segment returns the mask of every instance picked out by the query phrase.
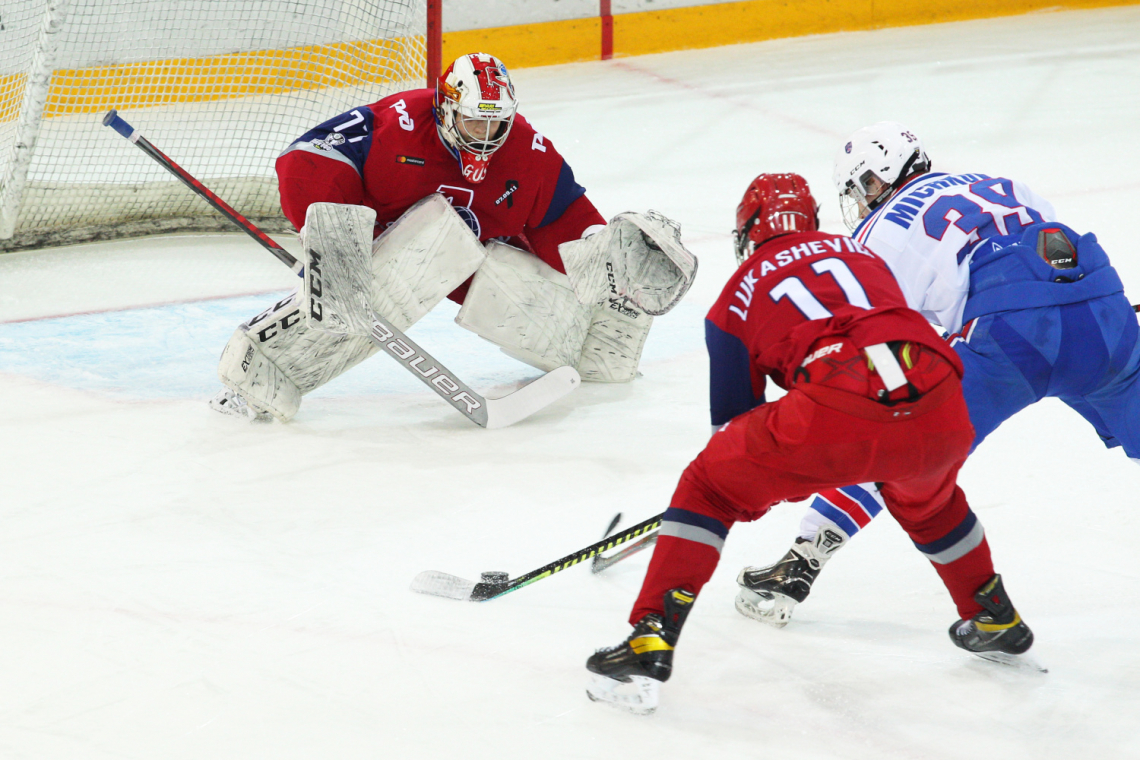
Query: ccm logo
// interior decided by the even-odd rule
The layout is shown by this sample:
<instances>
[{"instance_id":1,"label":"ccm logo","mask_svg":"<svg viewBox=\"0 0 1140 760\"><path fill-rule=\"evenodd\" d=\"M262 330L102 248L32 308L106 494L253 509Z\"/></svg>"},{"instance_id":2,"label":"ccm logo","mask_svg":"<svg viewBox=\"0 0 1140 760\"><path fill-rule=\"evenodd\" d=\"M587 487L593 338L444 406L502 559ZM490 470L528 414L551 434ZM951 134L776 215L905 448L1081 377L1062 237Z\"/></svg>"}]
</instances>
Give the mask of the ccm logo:
<instances>
[{"instance_id":1,"label":"ccm logo","mask_svg":"<svg viewBox=\"0 0 1140 760\"><path fill-rule=\"evenodd\" d=\"M299 309L295 309L284 316L279 322L275 321L257 332L259 342L263 343L290 328L299 322L301 318Z\"/></svg>"},{"instance_id":2,"label":"ccm logo","mask_svg":"<svg viewBox=\"0 0 1140 760\"><path fill-rule=\"evenodd\" d=\"M453 401L462 402L467 408L469 414L483 405L468 393L462 390L457 382L443 373L435 366L421 367L428 359L400 339L394 339L394 334L378 322L373 322L371 333L384 347L389 353L425 378L434 378L430 382L440 394Z\"/></svg>"},{"instance_id":3,"label":"ccm logo","mask_svg":"<svg viewBox=\"0 0 1140 760\"><path fill-rule=\"evenodd\" d=\"M310 299L310 318L317 321L323 321L323 306L319 299L323 293L323 286L321 278L322 273L320 268L321 260L320 254L313 250L309 250L310 260L308 268L308 274L311 298Z\"/></svg>"}]
</instances>

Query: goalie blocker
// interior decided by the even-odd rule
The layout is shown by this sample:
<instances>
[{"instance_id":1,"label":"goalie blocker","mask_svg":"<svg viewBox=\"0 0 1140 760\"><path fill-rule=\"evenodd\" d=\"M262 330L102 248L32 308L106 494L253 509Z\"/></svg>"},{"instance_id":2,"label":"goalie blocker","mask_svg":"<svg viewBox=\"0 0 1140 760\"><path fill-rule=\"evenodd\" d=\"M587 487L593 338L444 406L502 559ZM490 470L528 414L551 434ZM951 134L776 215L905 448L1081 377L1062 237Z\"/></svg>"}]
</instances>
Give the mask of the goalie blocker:
<instances>
[{"instance_id":1,"label":"goalie blocker","mask_svg":"<svg viewBox=\"0 0 1140 760\"><path fill-rule=\"evenodd\" d=\"M334 260L355 260L363 271L350 278L362 284L351 297L366 303L400 330L406 330L466 280L475 274L456 322L497 345L507 354L543 370L572 365L586 381L625 382L633 379L652 320L651 313L664 313L682 298L695 276L696 259L680 245L679 230L660 215L621 214L598 234L560 246L560 254L576 263L570 275L563 275L530 254L492 239L485 248L442 196L434 193L413 206L372 243L370 229L364 222L339 230L319 208L333 204L313 204L307 215L302 237L309 260L305 286L239 327L223 351L218 371L223 384L255 410L288 422L298 411L302 397L377 352L376 344L359 334L330 332L321 319L335 319L340 310L323 313L320 273L322 255L335 248Z\"/></svg>"}]
</instances>

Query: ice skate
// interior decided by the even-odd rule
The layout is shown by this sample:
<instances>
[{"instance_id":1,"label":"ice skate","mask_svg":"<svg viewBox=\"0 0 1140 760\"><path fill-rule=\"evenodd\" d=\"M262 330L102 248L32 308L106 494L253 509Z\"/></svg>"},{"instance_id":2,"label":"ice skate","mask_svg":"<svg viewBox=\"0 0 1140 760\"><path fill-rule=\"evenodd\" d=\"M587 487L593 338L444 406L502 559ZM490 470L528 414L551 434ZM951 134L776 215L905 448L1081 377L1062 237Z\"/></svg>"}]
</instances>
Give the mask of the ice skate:
<instances>
[{"instance_id":1,"label":"ice skate","mask_svg":"<svg viewBox=\"0 0 1140 760\"><path fill-rule=\"evenodd\" d=\"M272 421L272 415L266 412L260 412L252 408L243 397L228 388L223 388L209 403L210 409L226 415L243 418L253 422L268 422Z\"/></svg>"},{"instance_id":2,"label":"ice skate","mask_svg":"<svg viewBox=\"0 0 1140 760\"><path fill-rule=\"evenodd\" d=\"M1033 633L1021 619L1004 589L1000 575L995 575L975 593L974 599L985 609L968 620L959 620L950 627L949 634L955 645L986 659L1005 664L1045 671L1038 663L1025 655L1034 642Z\"/></svg>"},{"instance_id":3,"label":"ice skate","mask_svg":"<svg viewBox=\"0 0 1140 760\"><path fill-rule=\"evenodd\" d=\"M675 589L665 594L664 615L648 614L638 622L627 639L617 646L597 650L587 661L587 669L595 675L587 688L587 695L593 701L605 703L636 715L650 715L657 709L660 683L668 680L671 674L673 653L682 626L695 597L682 589Z\"/></svg>"},{"instance_id":4,"label":"ice skate","mask_svg":"<svg viewBox=\"0 0 1140 760\"><path fill-rule=\"evenodd\" d=\"M775 564L761 568L747 567L742 570L737 579L740 589L735 601L736 609L743 615L778 628L784 627L789 621L794 607L809 596L812 584L831 555L845 543L847 537L835 527L822 527L813 540L797 538L791 549Z\"/></svg>"}]
</instances>

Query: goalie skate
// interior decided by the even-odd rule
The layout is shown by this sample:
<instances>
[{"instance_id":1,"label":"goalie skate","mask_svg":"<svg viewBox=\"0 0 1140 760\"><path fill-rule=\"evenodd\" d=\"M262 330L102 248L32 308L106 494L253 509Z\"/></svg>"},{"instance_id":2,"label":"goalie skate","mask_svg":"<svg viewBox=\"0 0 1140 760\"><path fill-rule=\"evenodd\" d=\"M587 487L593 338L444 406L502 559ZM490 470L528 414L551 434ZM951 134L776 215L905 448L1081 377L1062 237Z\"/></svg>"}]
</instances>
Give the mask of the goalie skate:
<instances>
[{"instance_id":1,"label":"goalie skate","mask_svg":"<svg viewBox=\"0 0 1140 760\"><path fill-rule=\"evenodd\" d=\"M660 682L647 676L628 676L625 682L606 676L595 674L586 689L587 695L591 701L600 702L635 715L650 715L654 713L658 705Z\"/></svg>"},{"instance_id":2,"label":"goalie skate","mask_svg":"<svg viewBox=\"0 0 1140 760\"><path fill-rule=\"evenodd\" d=\"M209 405L210 409L226 415L246 419L251 422L272 422L272 414L253 409L242 396L227 388L223 388L217 395L210 400Z\"/></svg>"}]
</instances>

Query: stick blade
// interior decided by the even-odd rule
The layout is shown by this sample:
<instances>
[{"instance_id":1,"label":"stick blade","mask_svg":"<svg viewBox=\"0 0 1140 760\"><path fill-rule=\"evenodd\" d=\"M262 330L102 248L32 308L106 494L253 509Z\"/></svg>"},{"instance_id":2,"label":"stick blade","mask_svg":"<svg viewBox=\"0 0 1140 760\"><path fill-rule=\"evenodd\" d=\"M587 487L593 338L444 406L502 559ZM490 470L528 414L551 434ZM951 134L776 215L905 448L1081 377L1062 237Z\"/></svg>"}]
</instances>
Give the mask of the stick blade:
<instances>
[{"instance_id":1,"label":"stick blade","mask_svg":"<svg viewBox=\"0 0 1140 760\"><path fill-rule=\"evenodd\" d=\"M609 567L643 550L655 545L659 534L655 532L609 555L600 554L595 557L591 566L591 572L595 574L603 572Z\"/></svg>"},{"instance_id":2,"label":"stick blade","mask_svg":"<svg viewBox=\"0 0 1140 760\"><path fill-rule=\"evenodd\" d=\"M423 571L414 578L410 588L414 592L470 602L477 583L439 571Z\"/></svg>"},{"instance_id":3,"label":"stick blade","mask_svg":"<svg viewBox=\"0 0 1140 760\"><path fill-rule=\"evenodd\" d=\"M562 366L549 372L516 391L498 399L487 399L487 429L495 429L507 427L528 417L567 395L577 388L581 383L580 374L571 366Z\"/></svg>"}]
</instances>

